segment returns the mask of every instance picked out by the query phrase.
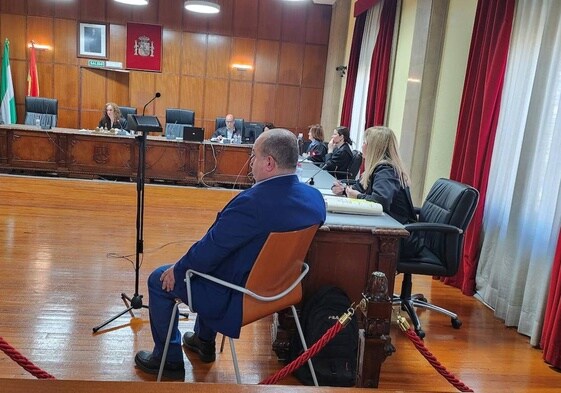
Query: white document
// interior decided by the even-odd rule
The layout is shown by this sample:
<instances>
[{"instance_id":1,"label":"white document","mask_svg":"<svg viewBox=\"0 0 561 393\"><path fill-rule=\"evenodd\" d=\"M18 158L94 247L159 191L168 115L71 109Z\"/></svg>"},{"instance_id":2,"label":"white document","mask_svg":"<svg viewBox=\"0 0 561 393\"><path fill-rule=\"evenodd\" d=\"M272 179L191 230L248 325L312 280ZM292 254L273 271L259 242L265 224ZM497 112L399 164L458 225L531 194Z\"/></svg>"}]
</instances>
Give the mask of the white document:
<instances>
[{"instance_id":1,"label":"white document","mask_svg":"<svg viewBox=\"0 0 561 393\"><path fill-rule=\"evenodd\" d=\"M332 212L339 213L363 215L381 215L383 212L382 206L378 203L359 199L355 199L343 197L327 195L324 195L327 211Z\"/></svg>"}]
</instances>

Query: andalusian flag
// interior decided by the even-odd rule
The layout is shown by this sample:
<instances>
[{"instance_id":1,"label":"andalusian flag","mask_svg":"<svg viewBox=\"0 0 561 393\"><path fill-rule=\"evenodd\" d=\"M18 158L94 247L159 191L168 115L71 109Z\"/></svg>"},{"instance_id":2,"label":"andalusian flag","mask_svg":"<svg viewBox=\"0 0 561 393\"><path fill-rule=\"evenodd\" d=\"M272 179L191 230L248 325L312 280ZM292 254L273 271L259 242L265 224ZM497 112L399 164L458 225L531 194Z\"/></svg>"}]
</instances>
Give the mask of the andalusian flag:
<instances>
[{"instance_id":1,"label":"andalusian flag","mask_svg":"<svg viewBox=\"0 0 561 393\"><path fill-rule=\"evenodd\" d=\"M2 63L2 68L0 89L1 105L0 107L1 111L1 119L4 124L15 124L17 120L16 117L16 109L13 85L9 57L9 41L6 37L5 42Z\"/></svg>"},{"instance_id":2,"label":"andalusian flag","mask_svg":"<svg viewBox=\"0 0 561 393\"><path fill-rule=\"evenodd\" d=\"M38 97L39 95L39 91L38 76L36 58L34 43L31 43L29 69L27 79L28 85L27 96Z\"/></svg>"}]
</instances>

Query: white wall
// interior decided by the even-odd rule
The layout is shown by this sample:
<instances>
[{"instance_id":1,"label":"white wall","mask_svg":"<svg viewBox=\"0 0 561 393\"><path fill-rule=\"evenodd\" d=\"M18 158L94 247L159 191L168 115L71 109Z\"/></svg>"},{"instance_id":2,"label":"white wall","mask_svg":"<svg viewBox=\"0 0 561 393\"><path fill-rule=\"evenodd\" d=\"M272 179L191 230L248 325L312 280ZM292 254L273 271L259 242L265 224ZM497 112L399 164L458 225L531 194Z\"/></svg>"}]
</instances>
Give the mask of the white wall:
<instances>
[{"instance_id":1,"label":"white wall","mask_svg":"<svg viewBox=\"0 0 561 393\"><path fill-rule=\"evenodd\" d=\"M438 85L433 124L433 129L429 151L425 181L424 193L425 197L434 182L441 177L449 177L460 106L473 26L477 4L477 0L450 0L445 35L440 76Z\"/></svg>"},{"instance_id":2,"label":"white wall","mask_svg":"<svg viewBox=\"0 0 561 393\"><path fill-rule=\"evenodd\" d=\"M389 108L387 122L387 126L391 128L396 134L398 142L401 137L402 125L404 112L407 83L409 72L415 19L417 4L417 0L402 0L401 13L399 22L395 62L393 72L392 84L389 88L390 99L388 104Z\"/></svg>"}]
</instances>

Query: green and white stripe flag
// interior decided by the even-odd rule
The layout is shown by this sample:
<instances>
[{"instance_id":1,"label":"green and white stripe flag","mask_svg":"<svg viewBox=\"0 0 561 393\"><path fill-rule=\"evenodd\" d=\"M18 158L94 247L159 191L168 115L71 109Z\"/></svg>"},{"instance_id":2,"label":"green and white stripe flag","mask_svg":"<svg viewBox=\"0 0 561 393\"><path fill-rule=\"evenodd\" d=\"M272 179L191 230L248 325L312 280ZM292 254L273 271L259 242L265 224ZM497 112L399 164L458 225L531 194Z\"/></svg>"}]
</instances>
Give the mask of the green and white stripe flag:
<instances>
[{"instance_id":1,"label":"green and white stripe flag","mask_svg":"<svg viewBox=\"0 0 561 393\"><path fill-rule=\"evenodd\" d=\"M6 37L5 42L2 62L1 85L0 83L1 91L1 119L4 124L15 124L17 120L16 117L16 109L13 85L9 57L9 41Z\"/></svg>"}]
</instances>

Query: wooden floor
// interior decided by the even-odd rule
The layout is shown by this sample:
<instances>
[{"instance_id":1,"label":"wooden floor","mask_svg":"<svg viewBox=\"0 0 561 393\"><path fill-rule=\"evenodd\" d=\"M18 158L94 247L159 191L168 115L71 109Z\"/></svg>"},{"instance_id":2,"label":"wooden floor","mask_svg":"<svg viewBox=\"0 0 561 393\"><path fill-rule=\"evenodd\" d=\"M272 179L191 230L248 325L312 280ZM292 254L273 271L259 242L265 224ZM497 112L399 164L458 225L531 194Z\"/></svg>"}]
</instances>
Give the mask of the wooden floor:
<instances>
[{"instance_id":1,"label":"wooden floor","mask_svg":"<svg viewBox=\"0 0 561 393\"><path fill-rule=\"evenodd\" d=\"M141 349L151 349L152 344L147 310L143 309L133 318L126 314L95 335L91 328L125 309L120 297L121 292L131 295L135 292L134 269L136 229L136 184L104 181L25 177L0 175L0 336L38 366L61 380L154 382L154 377L137 370L134 365L134 354ZM414 278L414 289L421 291L432 301L459 313L464 325L458 330L451 328L448 318L429 311L421 312L426 334L425 344L446 368L477 392L533 392L560 391L561 374L543 362L541 351L531 347L527 338L506 327L483 305L474 298L462 296L459 291L429 278ZM147 184L145 191L144 247L139 290L148 304L146 280L149 273L160 264L173 262L206 231L220 209L235 193L229 190L212 190ZM397 351L383 365L379 390L449 392L457 391L428 364L403 333L394 324L391 337ZM270 346L270 320L263 320L243 330L237 347L244 384L255 384L281 368ZM235 379L229 351L224 351L213 364L204 364L186 353L186 382L234 383ZM17 379L0 382L4 388L17 385L19 379L24 392L34 378L0 351L0 378ZM180 330L192 329L193 319L180 321ZM279 384L296 385L298 381L288 376ZM298 390L293 386L284 391Z\"/></svg>"}]
</instances>

